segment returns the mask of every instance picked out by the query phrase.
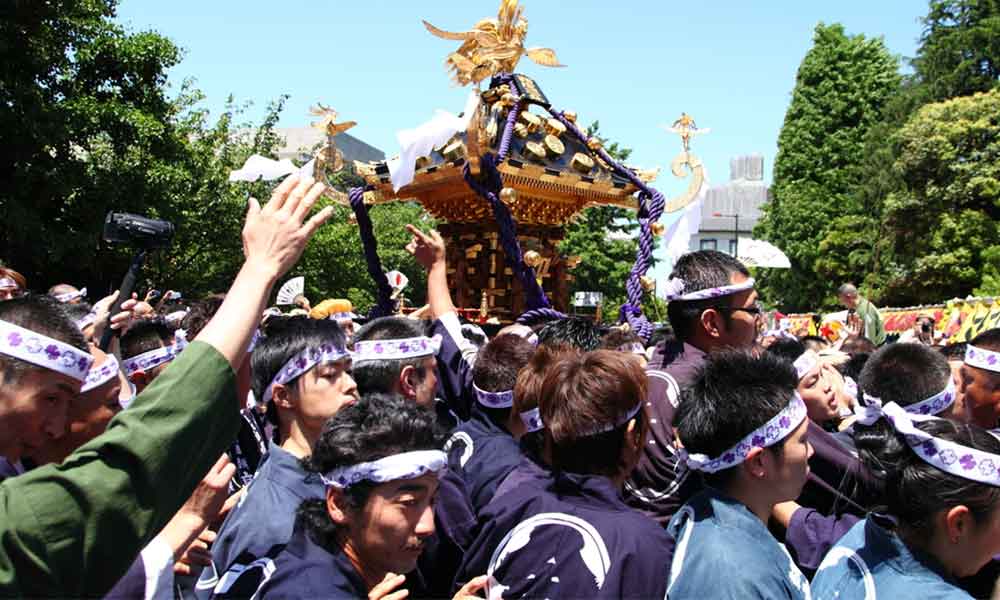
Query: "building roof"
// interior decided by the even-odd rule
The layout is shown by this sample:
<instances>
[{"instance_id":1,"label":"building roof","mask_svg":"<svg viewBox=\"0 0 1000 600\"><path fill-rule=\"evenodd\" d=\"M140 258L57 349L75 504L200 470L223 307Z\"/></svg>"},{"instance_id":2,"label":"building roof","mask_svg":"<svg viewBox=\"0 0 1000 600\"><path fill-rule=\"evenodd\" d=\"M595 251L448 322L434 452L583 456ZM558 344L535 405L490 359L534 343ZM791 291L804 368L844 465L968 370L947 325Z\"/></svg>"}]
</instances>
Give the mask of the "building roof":
<instances>
[{"instance_id":1,"label":"building roof","mask_svg":"<svg viewBox=\"0 0 1000 600\"><path fill-rule=\"evenodd\" d=\"M731 216L725 217L714 217L715 212L725 215L739 214L739 232L751 232L761 216L760 208L767 201L769 188L763 180L763 158L760 154L734 157L730 162L730 181L724 184L711 187L707 192L702 207L702 218L699 232L732 232L735 224L735 218Z\"/></svg>"},{"instance_id":2,"label":"building roof","mask_svg":"<svg viewBox=\"0 0 1000 600\"><path fill-rule=\"evenodd\" d=\"M285 143L277 152L279 160L285 158L308 161L316 148L326 142L326 136L320 130L310 126L274 129L275 133L284 139ZM335 139L337 147L342 153L346 162L359 161L365 162L385 160L385 152L357 138L346 133L340 133Z\"/></svg>"}]
</instances>

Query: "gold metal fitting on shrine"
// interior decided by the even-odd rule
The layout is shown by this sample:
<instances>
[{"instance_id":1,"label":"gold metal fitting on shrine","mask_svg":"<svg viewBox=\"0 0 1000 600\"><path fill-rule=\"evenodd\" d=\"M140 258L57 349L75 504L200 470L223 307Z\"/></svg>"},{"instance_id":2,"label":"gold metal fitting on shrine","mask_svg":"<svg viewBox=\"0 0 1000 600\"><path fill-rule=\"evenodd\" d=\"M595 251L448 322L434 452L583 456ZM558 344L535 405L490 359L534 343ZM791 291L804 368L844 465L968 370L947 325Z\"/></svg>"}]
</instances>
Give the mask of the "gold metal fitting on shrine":
<instances>
[{"instance_id":1,"label":"gold metal fitting on shrine","mask_svg":"<svg viewBox=\"0 0 1000 600\"><path fill-rule=\"evenodd\" d=\"M466 153L465 144L461 141L456 141L450 144L449 144L442 150L442 154L448 162L452 162L465 157Z\"/></svg>"},{"instance_id":2,"label":"gold metal fitting on shrine","mask_svg":"<svg viewBox=\"0 0 1000 600\"><path fill-rule=\"evenodd\" d=\"M430 163L430 157L426 156L421 156L416 159L415 164L415 168L419 170L419 169L423 169L427 167Z\"/></svg>"},{"instance_id":3,"label":"gold metal fitting on shrine","mask_svg":"<svg viewBox=\"0 0 1000 600\"><path fill-rule=\"evenodd\" d=\"M596 151L603 148L603 142L595 137L588 139L587 144L588 148L593 151Z\"/></svg>"},{"instance_id":4,"label":"gold metal fitting on shrine","mask_svg":"<svg viewBox=\"0 0 1000 600\"><path fill-rule=\"evenodd\" d=\"M524 253L523 257L524 263L528 266L532 268L536 268L541 265L543 259L541 255L537 251L531 250Z\"/></svg>"},{"instance_id":5,"label":"gold metal fitting on shrine","mask_svg":"<svg viewBox=\"0 0 1000 600\"><path fill-rule=\"evenodd\" d=\"M640 280L642 287L647 291L653 291L656 286L656 280L649 276L641 276Z\"/></svg>"},{"instance_id":6,"label":"gold metal fitting on shrine","mask_svg":"<svg viewBox=\"0 0 1000 600\"><path fill-rule=\"evenodd\" d=\"M559 137L563 135L566 131L566 127L559 121L553 118L550 118L545 121L544 127L547 134Z\"/></svg>"},{"instance_id":7,"label":"gold metal fitting on shrine","mask_svg":"<svg viewBox=\"0 0 1000 600\"><path fill-rule=\"evenodd\" d=\"M500 192L499 197L502 202L509 207L513 206L517 203L518 199L518 193L516 189L511 187L503 187Z\"/></svg>"},{"instance_id":8,"label":"gold metal fitting on shrine","mask_svg":"<svg viewBox=\"0 0 1000 600\"><path fill-rule=\"evenodd\" d=\"M562 155L565 150L565 146L559 138L552 134L546 135L543 141L547 155L551 158L556 158Z\"/></svg>"},{"instance_id":9,"label":"gold metal fitting on shrine","mask_svg":"<svg viewBox=\"0 0 1000 600\"><path fill-rule=\"evenodd\" d=\"M542 125L542 118L526 110L520 113L518 118L520 123L526 126L529 134L534 133L540 129Z\"/></svg>"},{"instance_id":10,"label":"gold metal fitting on shrine","mask_svg":"<svg viewBox=\"0 0 1000 600\"><path fill-rule=\"evenodd\" d=\"M525 150L530 158L541 161L545 159L547 155L545 149L541 143L530 141L525 144Z\"/></svg>"},{"instance_id":11,"label":"gold metal fitting on shrine","mask_svg":"<svg viewBox=\"0 0 1000 600\"><path fill-rule=\"evenodd\" d=\"M500 102L504 107L510 107L514 105L516 101L514 96L510 93L506 93L500 96Z\"/></svg>"},{"instance_id":12,"label":"gold metal fitting on shrine","mask_svg":"<svg viewBox=\"0 0 1000 600\"><path fill-rule=\"evenodd\" d=\"M563 111L563 117L567 120L573 123L577 122L577 113L574 111Z\"/></svg>"},{"instance_id":13,"label":"gold metal fitting on shrine","mask_svg":"<svg viewBox=\"0 0 1000 600\"><path fill-rule=\"evenodd\" d=\"M660 236L665 232L665 227L662 223L658 222L653 222L650 226L651 233L655 236Z\"/></svg>"},{"instance_id":14,"label":"gold metal fitting on shrine","mask_svg":"<svg viewBox=\"0 0 1000 600\"><path fill-rule=\"evenodd\" d=\"M514 134L518 137L523 139L528 137L529 133L528 129L526 125L522 123L517 123L514 127Z\"/></svg>"},{"instance_id":15,"label":"gold metal fitting on shrine","mask_svg":"<svg viewBox=\"0 0 1000 600\"><path fill-rule=\"evenodd\" d=\"M571 165L574 170L583 174L589 174L592 169L594 168L595 164L592 158L581 152L576 152L571 160Z\"/></svg>"}]
</instances>

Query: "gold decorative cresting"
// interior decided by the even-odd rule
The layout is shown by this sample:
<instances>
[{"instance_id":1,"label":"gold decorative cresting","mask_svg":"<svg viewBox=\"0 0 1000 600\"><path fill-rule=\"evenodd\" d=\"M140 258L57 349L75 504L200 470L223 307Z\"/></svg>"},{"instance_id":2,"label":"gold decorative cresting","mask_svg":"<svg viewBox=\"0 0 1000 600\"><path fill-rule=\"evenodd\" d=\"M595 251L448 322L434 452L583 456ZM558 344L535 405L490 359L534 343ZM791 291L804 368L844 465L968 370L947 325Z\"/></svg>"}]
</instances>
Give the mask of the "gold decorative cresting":
<instances>
[{"instance_id":1,"label":"gold decorative cresting","mask_svg":"<svg viewBox=\"0 0 1000 600\"><path fill-rule=\"evenodd\" d=\"M701 159L690 152L690 142L694 136L708 133L710 129L698 128L693 118L686 113L682 113L680 117L669 127L664 127L667 131L680 135L682 142L682 151L671 161L671 171L675 177L682 178L691 177L687 190L679 196L668 200L665 207L665 213L673 212L683 209L694 200L705 181L704 169Z\"/></svg>"},{"instance_id":2,"label":"gold decorative cresting","mask_svg":"<svg viewBox=\"0 0 1000 600\"><path fill-rule=\"evenodd\" d=\"M497 18L479 20L471 30L463 32L451 32L440 29L423 20L424 27L432 34L446 40L461 41L462 45L446 59L446 65L453 73L453 78L459 85L477 84L481 81L500 73L513 73L521 57L525 55L537 64L549 67L561 67L554 50L542 47L525 48L524 44L527 33L528 22L522 15L522 8L518 4L518 0L501 0Z\"/></svg>"}]
</instances>

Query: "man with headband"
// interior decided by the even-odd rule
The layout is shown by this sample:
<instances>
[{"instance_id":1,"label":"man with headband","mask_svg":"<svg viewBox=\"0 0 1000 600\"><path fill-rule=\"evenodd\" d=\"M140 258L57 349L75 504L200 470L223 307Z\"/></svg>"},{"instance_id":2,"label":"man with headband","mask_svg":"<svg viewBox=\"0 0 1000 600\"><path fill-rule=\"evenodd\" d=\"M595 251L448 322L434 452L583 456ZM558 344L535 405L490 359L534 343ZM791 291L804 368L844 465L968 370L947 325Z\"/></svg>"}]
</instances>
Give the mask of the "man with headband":
<instances>
[{"instance_id":1,"label":"man with headband","mask_svg":"<svg viewBox=\"0 0 1000 600\"><path fill-rule=\"evenodd\" d=\"M686 465L702 473L707 487L682 507L667 527L677 545L669 568L668 598L810 598L809 583L766 527L775 504L797 498L809 473L808 459L812 452L808 439L807 408L796 391L798 377L789 362L768 353L756 358L746 351L725 351L711 356L678 407L675 424Z\"/></svg>"},{"instance_id":2,"label":"man with headband","mask_svg":"<svg viewBox=\"0 0 1000 600\"><path fill-rule=\"evenodd\" d=\"M963 364L960 371L960 393L964 400L972 422L984 428L993 430L1000 426L1000 328L994 328L981 333L968 343Z\"/></svg>"},{"instance_id":3,"label":"man with headband","mask_svg":"<svg viewBox=\"0 0 1000 600\"><path fill-rule=\"evenodd\" d=\"M217 585L252 557L261 557L273 546L287 541L294 523L294 507L308 499L322 497L325 489L321 481L304 470L300 461L311 453L328 419L357 401L357 388L350 372L352 364L341 328L335 321L296 317L270 321L251 357L254 394L266 408L268 420L275 426L275 439L269 442L267 453L244 497L223 523L212 549L212 566L204 568L196 587L196 596L204 598L210 596Z\"/></svg>"},{"instance_id":4,"label":"man with headband","mask_svg":"<svg viewBox=\"0 0 1000 600\"><path fill-rule=\"evenodd\" d=\"M0 300L8 300L19 296L25 293L27 289L25 277L15 270L6 267L0 266Z\"/></svg>"},{"instance_id":5,"label":"man with headband","mask_svg":"<svg viewBox=\"0 0 1000 600\"><path fill-rule=\"evenodd\" d=\"M222 579L215 590L215 598L277 597L286 598L401 598L412 585L408 578L434 529L432 506L438 489L438 476L446 468L446 455L441 449L444 433L437 427L433 414L395 396L367 395L357 404L343 409L330 419L306 464L309 471L323 483L324 496L300 503L294 531L287 543L272 547L265 559L250 562ZM481 579L459 593L465 596L483 584Z\"/></svg>"},{"instance_id":6,"label":"man with headband","mask_svg":"<svg viewBox=\"0 0 1000 600\"><path fill-rule=\"evenodd\" d=\"M76 304L84 301L87 295L87 288L80 289L70 284L61 283L53 286L47 291L48 295L65 304Z\"/></svg>"},{"instance_id":7,"label":"man with headband","mask_svg":"<svg viewBox=\"0 0 1000 600\"><path fill-rule=\"evenodd\" d=\"M161 318L141 320L133 324L121 338L121 349L123 369L127 377L138 393L151 383L184 349L188 342L184 330L173 328Z\"/></svg>"},{"instance_id":8,"label":"man with headband","mask_svg":"<svg viewBox=\"0 0 1000 600\"><path fill-rule=\"evenodd\" d=\"M106 432L83 446L60 465L47 465L0 483L0 529L5 543L0 548L0 595L20 597L101 597L124 574L145 543L171 519L235 436L239 424L233 371L239 368L273 284L296 262L316 229L333 213L330 206L310 218L308 214L325 187L293 174L277 187L266 207L251 198L242 235L245 260L220 311L183 353L128 409L113 418ZM43 310L3 314L2 356L8 361L5 377L27 374L37 366L52 372L50 381L64 381L76 394L92 362L81 344L66 344L80 331L59 312ZM0 387L3 400L19 399L23 389L17 384ZM0 425L8 430L19 420L0 412ZM62 318L73 333L65 334L52 324ZM177 468L179 456L184 456L183 468ZM10 437L2 437L8 449Z\"/></svg>"},{"instance_id":9,"label":"man with headband","mask_svg":"<svg viewBox=\"0 0 1000 600\"><path fill-rule=\"evenodd\" d=\"M676 510L698 489L696 477L689 481L686 469L678 467L674 451L673 416L681 391L689 387L708 354L720 348L749 349L756 339L761 312L753 280L745 266L733 257L717 251L704 250L685 254L677 262L667 283L668 317L677 341L658 345L647 367L649 386L647 406L650 416L650 436L638 465L625 487L627 503L665 525Z\"/></svg>"}]
</instances>

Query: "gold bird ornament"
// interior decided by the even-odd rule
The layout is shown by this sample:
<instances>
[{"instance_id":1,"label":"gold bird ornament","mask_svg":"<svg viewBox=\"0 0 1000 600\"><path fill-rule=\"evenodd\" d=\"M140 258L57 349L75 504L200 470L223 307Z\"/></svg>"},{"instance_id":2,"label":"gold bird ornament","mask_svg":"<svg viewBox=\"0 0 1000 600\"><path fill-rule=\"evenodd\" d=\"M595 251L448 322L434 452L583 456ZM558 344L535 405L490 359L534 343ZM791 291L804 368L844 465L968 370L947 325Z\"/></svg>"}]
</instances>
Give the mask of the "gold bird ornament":
<instances>
[{"instance_id":1,"label":"gold bird ornament","mask_svg":"<svg viewBox=\"0 0 1000 600\"><path fill-rule=\"evenodd\" d=\"M550 67L561 67L554 50L542 47L524 48L528 22L522 15L522 8L518 4L518 0L501 0L497 18L479 20L471 30L463 32L451 32L440 29L426 21L422 21L426 29L433 35L442 39L463 42L461 46L445 60L447 68L452 71L454 81L461 85L476 84L485 79L500 73L513 73L521 57L525 55L537 64Z\"/></svg>"}]
</instances>

